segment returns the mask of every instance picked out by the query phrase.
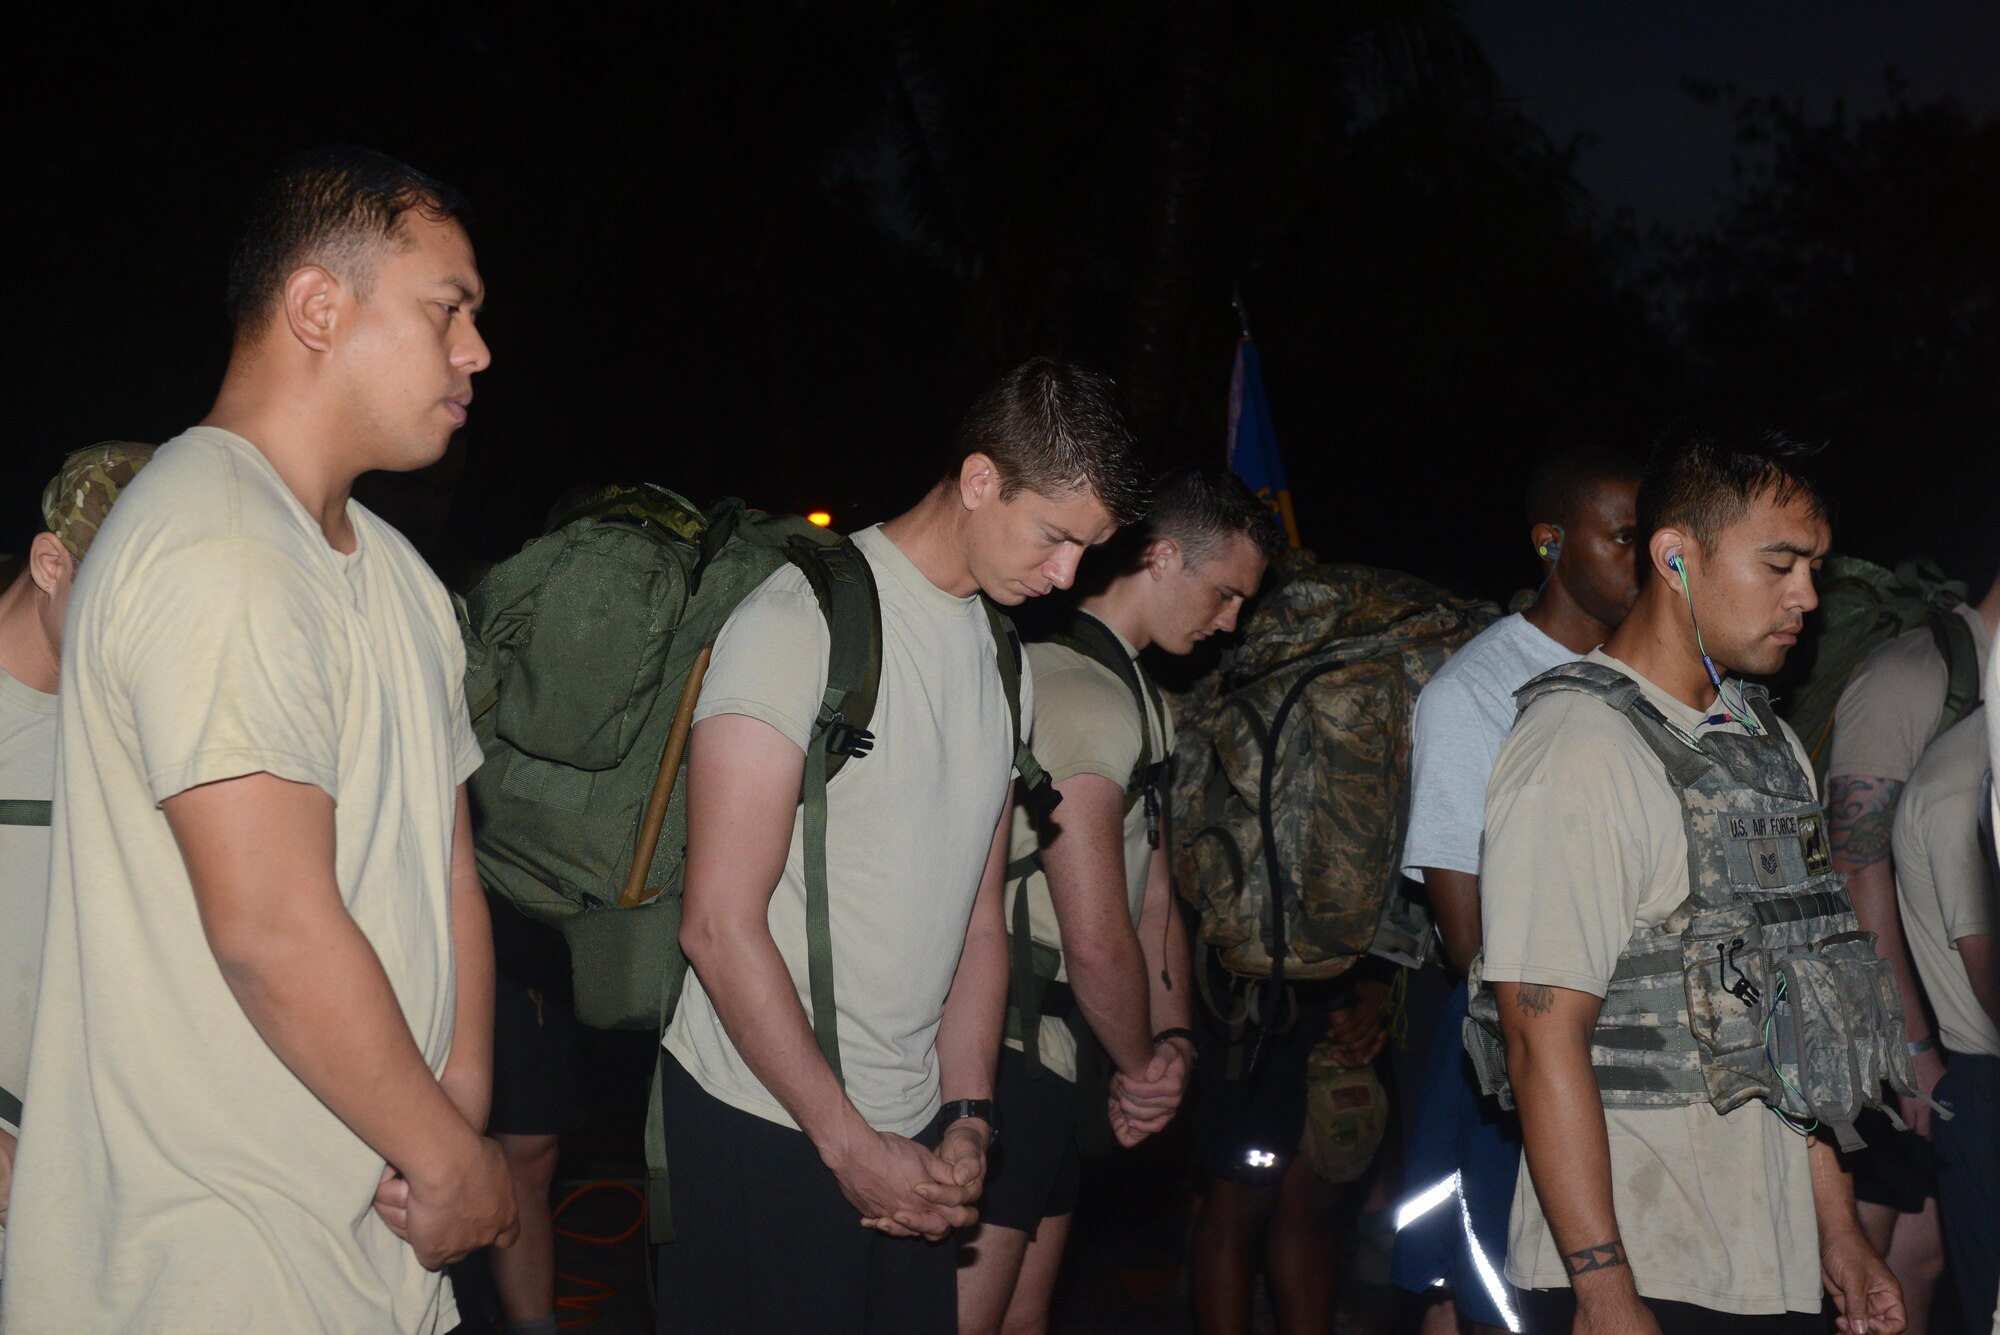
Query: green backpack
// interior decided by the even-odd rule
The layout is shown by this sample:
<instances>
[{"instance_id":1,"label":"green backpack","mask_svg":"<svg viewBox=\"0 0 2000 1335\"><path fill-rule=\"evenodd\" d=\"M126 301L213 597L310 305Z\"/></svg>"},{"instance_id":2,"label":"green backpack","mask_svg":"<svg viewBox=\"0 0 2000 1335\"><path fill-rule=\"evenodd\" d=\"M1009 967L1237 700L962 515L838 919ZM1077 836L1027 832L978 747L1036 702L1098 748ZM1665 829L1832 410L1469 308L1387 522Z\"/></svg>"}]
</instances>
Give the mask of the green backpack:
<instances>
[{"instance_id":1,"label":"green backpack","mask_svg":"<svg viewBox=\"0 0 2000 1335\"><path fill-rule=\"evenodd\" d=\"M672 1015L687 968L678 943L686 833L685 742L712 644L735 607L781 565L804 572L828 621L829 681L807 755L801 798L805 811L809 973L815 1034L829 1064L839 1074L825 868L826 786L849 760L867 755L881 661L880 603L868 563L850 542L803 519L754 511L732 498L703 511L663 486L608 487L580 504L556 528L489 572L465 602L466 694L486 762L470 781L478 869L486 888L535 920L560 928L570 949L578 1019L591 1027L661 1030ZM1018 724L1020 649L1009 622L989 607L999 666ZM1015 760L1032 784L1047 782L1022 744Z\"/></svg>"},{"instance_id":2,"label":"green backpack","mask_svg":"<svg viewBox=\"0 0 2000 1335\"><path fill-rule=\"evenodd\" d=\"M1817 787L1824 792L1836 705L1857 667L1880 644L1918 627L1928 627L1946 664L1948 681L1945 704L1935 734L1939 736L1979 704L1978 647L1969 624L1954 610L1965 601L1965 585L1947 579L1933 562L1920 558L1902 563L1892 571L1858 558L1829 555L1816 582L1819 600L1812 666L1803 684L1789 692L1780 711L1810 753Z\"/></svg>"}]
</instances>

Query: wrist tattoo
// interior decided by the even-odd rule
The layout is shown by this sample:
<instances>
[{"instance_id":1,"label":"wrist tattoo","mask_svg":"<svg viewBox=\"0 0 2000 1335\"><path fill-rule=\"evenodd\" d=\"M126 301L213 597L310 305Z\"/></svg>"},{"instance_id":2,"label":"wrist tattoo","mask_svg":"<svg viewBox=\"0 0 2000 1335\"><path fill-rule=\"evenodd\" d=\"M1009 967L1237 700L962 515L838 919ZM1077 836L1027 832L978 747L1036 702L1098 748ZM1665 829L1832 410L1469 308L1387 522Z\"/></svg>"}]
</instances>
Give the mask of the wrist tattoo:
<instances>
[{"instance_id":1,"label":"wrist tattoo","mask_svg":"<svg viewBox=\"0 0 2000 1335\"><path fill-rule=\"evenodd\" d=\"M1616 1239L1603 1244L1599 1244L1566 1254L1562 1258L1568 1274L1572 1278L1588 1272L1624 1266L1628 1264L1622 1241Z\"/></svg>"}]
</instances>

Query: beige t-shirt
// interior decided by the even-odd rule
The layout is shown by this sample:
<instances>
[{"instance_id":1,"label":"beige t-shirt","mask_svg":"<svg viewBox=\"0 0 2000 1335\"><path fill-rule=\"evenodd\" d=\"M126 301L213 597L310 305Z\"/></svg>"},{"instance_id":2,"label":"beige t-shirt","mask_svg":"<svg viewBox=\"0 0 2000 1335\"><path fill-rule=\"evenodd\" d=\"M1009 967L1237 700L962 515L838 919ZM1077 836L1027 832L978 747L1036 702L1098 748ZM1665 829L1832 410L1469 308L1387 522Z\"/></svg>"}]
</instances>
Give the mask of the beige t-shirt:
<instances>
[{"instance_id":1,"label":"beige t-shirt","mask_svg":"<svg viewBox=\"0 0 2000 1335\"><path fill-rule=\"evenodd\" d=\"M1481 885L1486 980L1554 985L1603 997L1621 951L1637 928L1663 922L1689 895L1687 848L1680 803L1658 759L1623 715L1578 692L1559 692L1537 700L1519 719L1496 763L1487 798ZM1821 1309L1820 1278L1807 1142L1759 1102L1724 1116L1703 1104L1655 1109L1606 1108L1614 1204L1638 1291L1649 1297L1742 1314ZM1512 1210L1507 1277L1521 1287L1566 1287L1565 1267L1544 1218L1524 1155ZM1705 718L1599 650L1585 658L1632 675L1669 720L1697 736ZM1784 729L1804 769L1806 761L1795 735Z\"/></svg>"},{"instance_id":2,"label":"beige t-shirt","mask_svg":"<svg viewBox=\"0 0 2000 1335\"><path fill-rule=\"evenodd\" d=\"M224 431L199 426L168 444L120 500L84 563L68 614L48 931L0 1323L10 1335L96 1331L438 1332L458 1320L450 1288L370 1208L385 1163L302 1084L264 1043L225 982L203 933L185 866L159 803L193 786L259 772L322 788L336 799L336 878L348 910L376 951L424 1059L440 1073L450 1052L455 1002L449 883L456 790L480 762L462 694L463 652L446 592L406 541L360 505L349 504L358 550L341 556L254 446Z\"/></svg>"},{"instance_id":3,"label":"beige t-shirt","mask_svg":"<svg viewBox=\"0 0 2000 1335\"><path fill-rule=\"evenodd\" d=\"M1141 722L1131 691L1116 674L1079 652L1055 643L1035 643L1027 648L1037 687L1037 711L1032 741L1036 757L1055 783L1086 773L1102 776L1124 789L1141 754ZM1124 816L1123 843L1127 903L1135 926L1140 916L1152 853L1143 801L1137 801ZM1011 928L1017 895L1026 883L1031 936L1037 943L1061 949L1060 930L1045 873L1037 871L1007 884L1005 910ZM1064 1079L1075 1081L1075 1038L1067 1023L1059 1018L1043 1017L1037 1049L1045 1066ZM1148 693L1146 727L1155 763L1171 755L1175 734L1162 697ZM1028 810L1017 806L1013 816L1009 861L1031 855L1040 841ZM1116 636L1144 683L1147 679L1128 641ZM1063 813L1059 806L1050 820L1059 829ZM1008 1039L1008 1046L1020 1051L1022 1043ZM1066 962L1058 976L1067 980Z\"/></svg>"},{"instance_id":4,"label":"beige t-shirt","mask_svg":"<svg viewBox=\"0 0 2000 1335\"><path fill-rule=\"evenodd\" d=\"M47 827L0 824L0 1088L23 1099L47 905L50 833ZM28 687L0 669L0 800L48 801L54 795L58 697ZM0 1113L0 1131L16 1133L19 1127Z\"/></svg>"},{"instance_id":5,"label":"beige t-shirt","mask_svg":"<svg viewBox=\"0 0 2000 1335\"><path fill-rule=\"evenodd\" d=\"M1955 943L1964 937L1995 934L2000 912L1986 854L1978 845L1978 808L1989 757L1985 710L1976 710L1927 749L1898 802L1893 839L1898 898L1911 955L1937 1018L1940 1040L1951 1051L2000 1057L2000 1031L1977 1001Z\"/></svg>"},{"instance_id":6,"label":"beige t-shirt","mask_svg":"<svg viewBox=\"0 0 2000 1335\"><path fill-rule=\"evenodd\" d=\"M877 527L854 535L877 579L883 626L883 655L870 754L850 759L829 786L826 850L837 1019L846 1095L876 1130L914 1136L941 1105L935 1039L987 858L1012 780L1015 734L987 616L978 596L959 598L936 587ZM804 749L825 691L829 637L825 619L802 573L787 565L773 574L735 610L719 635L694 719L736 714L763 720ZM664 1043L706 1092L725 1103L780 1125L797 1126L738 1053L697 974L690 972ZM766 920L809 1016L802 810ZM1022 665L1023 728L1032 723L1031 671Z\"/></svg>"},{"instance_id":7,"label":"beige t-shirt","mask_svg":"<svg viewBox=\"0 0 2000 1335\"><path fill-rule=\"evenodd\" d=\"M1862 776L1900 783L1906 782L1939 724L1948 687L1948 672L1930 629L1920 626L1878 646L1856 670L1837 701L1828 770L1829 777ZM1981 677L1985 675L1992 637L1975 608L1962 604L1954 611L1972 627Z\"/></svg>"}]
</instances>

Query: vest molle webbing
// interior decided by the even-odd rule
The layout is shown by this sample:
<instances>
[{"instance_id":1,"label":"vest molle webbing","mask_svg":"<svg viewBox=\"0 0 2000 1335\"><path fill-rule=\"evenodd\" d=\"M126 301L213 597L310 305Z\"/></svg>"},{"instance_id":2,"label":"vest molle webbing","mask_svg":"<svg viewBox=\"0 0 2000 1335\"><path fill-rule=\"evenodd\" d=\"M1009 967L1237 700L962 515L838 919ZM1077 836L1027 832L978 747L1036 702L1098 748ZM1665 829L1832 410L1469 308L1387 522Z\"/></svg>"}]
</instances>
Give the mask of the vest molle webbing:
<instances>
[{"instance_id":1,"label":"vest molle webbing","mask_svg":"<svg viewBox=\"0 0 2000 1335\"><path fill-rule=\"evenodd\" d=\"M1515 694L1521 710L1554 691L1578 691L1623 714L1661 762L1680 801L1688 848L1689 896L1664 922L1637 930L1620 955L1593 1035L1592 1060L1606 1106L1677 1106L1709 1101L1722 1114L1758 1099L1795 1118L1818 1121L1835 1131L1844 1149L1860 1147L1852 1122L1866 1106L1881 1106L1883 1080L1904 1094L1915 1091L1896 986L1889 966L1875 955L1873 934L1859 929L1841 876L1832 873L1824 813L1760 686L1743 687L1761 735L1709 732L1697 739L1667 719L1630 677L1603 665L1577 662L1540 675ZM1485 1087L1511 1105L1492 991L1478 986L1466 1041Z\"/></svg>"}]
</instances>

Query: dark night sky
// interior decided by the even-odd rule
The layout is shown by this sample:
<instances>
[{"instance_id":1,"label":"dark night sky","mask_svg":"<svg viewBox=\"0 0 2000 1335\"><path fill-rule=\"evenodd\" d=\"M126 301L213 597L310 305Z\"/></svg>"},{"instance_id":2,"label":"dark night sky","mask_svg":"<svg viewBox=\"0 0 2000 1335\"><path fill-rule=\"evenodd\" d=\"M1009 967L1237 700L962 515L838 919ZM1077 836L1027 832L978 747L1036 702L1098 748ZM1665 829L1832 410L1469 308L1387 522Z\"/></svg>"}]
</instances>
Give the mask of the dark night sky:
<instances>
[{"instance_id":1,"label":"dark night sky","mask_svg":"<svg viewBox=\"0 0 2000 1335\"><path fill-rule=\"evenodd\" d=\"M287 149L353 140L399 155L460 185L473 197L495 367L481 379L446 548L463 555L503 555L532 534L550 500L576 481L645 474L703 499L735 491L774 509L824 505L850 526L885 517L915 496L962 405L992 371L1030 351L1058 351L1115 366L1123 341L1139 212L1091 175L1143 157L1153 141L1116 137L1151 113L1155 7L985 6L996 21L1095 25L1062 44L1017 39L988 53L958 25L955 86L966 101L1006 104L956 165L986 171L961 229L998 247L972 280L911 254L828 190L828 157L876 113L905 9L801 4L755 7L541 11L399 12L394 26L190 12L134 29L87 17L35 47L11 88L15 441L0 457L0 547L19 541L60 451L108 436L163 440L205 411L227 350L218 292L233 210L249 183ZM1514 511L1524 468L1580 401L1632 452L1674 396L1649 369L1647 336L1578 278L1578 240L1533 231L1470 239L1452 231L1458 185L1446 164L1399 203L1368 183L1421 175L1354 151L1332 157L1305 101L1333 66L1270 15L1309 27L1340 8L1229 9L1227 103L1299 97L1299 138L1273 147L1223 140L1183 374L1187 407L1155 454L1219 453L1231 344L1227 281L1241 275L1258 316L1278 430L1299 488L1302 522L1323 556L1392 564L1491 595L1532 577ZM1736 81L1750 90L1872 105L1882 65L1898 65L1920 98L1953 93L1982 115L1995 110L2000 7L1974 2L1905 7L1722 0L1617 5L1477 0L1467 19L1500 76L1560 146L1582 131L1594 138L1576 167L1600 217L1629 204L1643 223L1700 224L1728 176L1728 120L1680 91L1681 75ZM1916 450L1895 523L1877 526L1885 545L1920 542L1927 478ZM1010 191L1040 160L1077 163L1073 179ZM1053 259L1008 269L1005 241L1016 227ZM1245 179L1296 171L1248 206Z\"/></svg>"},{"instance_id":2,"label":"dark night sky","mask_svg":"<svg viewBox=\"0 0 2000 1335\"><path fill-rule=\"evenodd\" d=\"M1821 0L1805 5L1780 0L1684 0L1607 4L1586 0L1470 0L1466 17L1500 76L1560 144L1584 134L1592 140L1577 166L1580 178L1605 210L1630 207L1642 225L1658 222L1681 229L1699 228L1713 218L1716 194L1728 185L1733 126L1726 108L1699 103L1682 88L1682 78L1735 84L1754 93L1802 98L1818 112L1838 98L1859 113L1884 104L1884 71L1893 67L1918 98L1952 93L1978 114L2000 111L2000 7L1989 0L1937 0L1914 6L1880 0Z\"/></svg>"}]
</instances>

